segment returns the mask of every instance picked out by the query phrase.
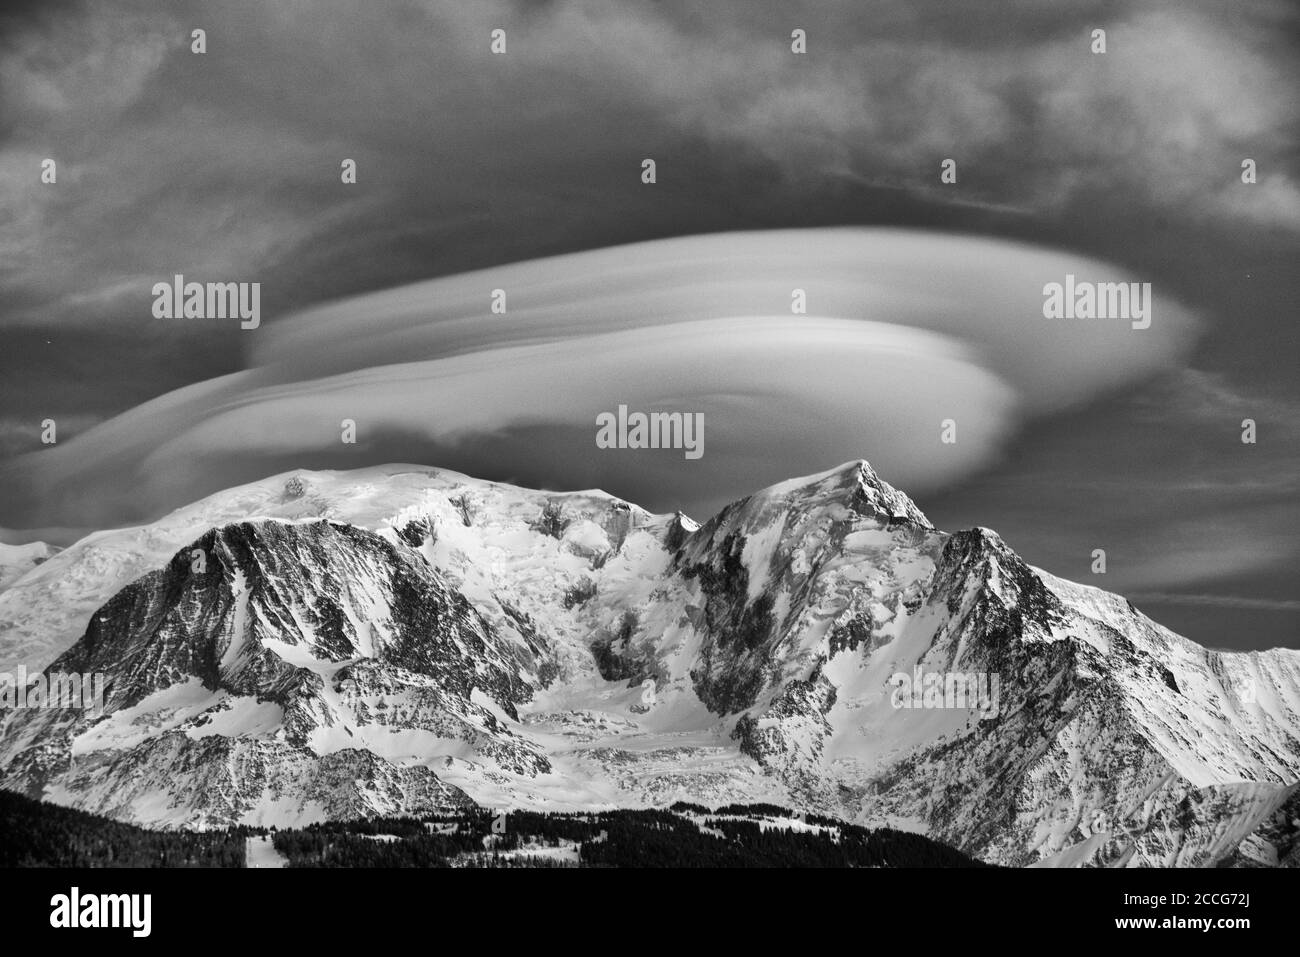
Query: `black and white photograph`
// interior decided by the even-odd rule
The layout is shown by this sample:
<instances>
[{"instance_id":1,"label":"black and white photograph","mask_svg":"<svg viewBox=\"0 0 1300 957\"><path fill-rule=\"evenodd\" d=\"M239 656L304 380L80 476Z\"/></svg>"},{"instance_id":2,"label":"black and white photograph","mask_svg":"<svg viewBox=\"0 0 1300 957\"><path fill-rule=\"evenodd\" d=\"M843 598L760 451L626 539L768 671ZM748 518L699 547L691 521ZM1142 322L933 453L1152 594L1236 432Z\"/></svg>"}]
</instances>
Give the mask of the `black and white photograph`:
<instances>
[{"instance_id":1,"label":"black and white photograph","mask_svg":"<svg viewBox=\"0 0 1300 957\"><path fill-rule=\"evenodd\" d=\"M1078 894L1052 933L1229 943L1288 926L1281 872L1300 864L1300 13L1293 0L31 0L9 0L0 18L0 866L26 897L6 900L7 924L88 941L192 936L193 899L370 894L418 913L421 889L455 908L461 896L608 888L584 873L613 868L625 901L665 894L664 869L688 899L709 892L720 869L864 901L888 886L898 920L931 920L936 893L983 907L1013 897L1031 922Z\"/></svg>"}]
</instances>

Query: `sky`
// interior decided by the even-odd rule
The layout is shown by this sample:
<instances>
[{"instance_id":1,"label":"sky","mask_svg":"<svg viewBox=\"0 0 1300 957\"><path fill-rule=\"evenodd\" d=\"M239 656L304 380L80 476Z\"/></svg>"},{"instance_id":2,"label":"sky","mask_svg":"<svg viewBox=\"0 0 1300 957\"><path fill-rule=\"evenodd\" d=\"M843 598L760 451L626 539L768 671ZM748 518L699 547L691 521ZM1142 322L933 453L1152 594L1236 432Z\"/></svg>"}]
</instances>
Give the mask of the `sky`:
<instances>
[{"instance_id":1,"label":"sky","mask_svg":"<svg viewBox=\"0 0 1300 957\"><path fill-rule=\"evenodd\" d=\"M548 489L599 487L656 511L682 510L698 519L764 485L865 457L942 528L993 527L1031 564L1126 595L1152 618L1211 647L1300 647L1296 306L1300 300L1300 16L1289 2L1005 2L971 15L942 0L878 2L360 2L8 3L0 20L0 540L70 542L91 529L143 522L210 492L279 471L412 461ZM705 455L595 448L596 416L618 407L704 413ZM155 316L153 286L178 274L193 282L260 282L261 323ZM1043 317L1044 284L1080 281L1151 283L1152 323ZM339 441L343 418L357 422L356 444ZM506 313L490 312L492 289L506 291ZM44 419L57 422L57 443L41 442ZM342 160L356 161L356 183L342 183ZM793 30L806 31L806 53L791 52ZM956 183L941 182L943 160L956 161ZM807 312L792 312L792 290L804 289ZM492 30L505 30L505 53L491 52ZM1240 441L1245 418L1256 421L1256 442ZM41 182L44 159L56 161L56 182ZM643 159L655 159L655 183L642 182ZM192 52L193 29L205 30L206 52ZM1244 159L1255 160L1256 182L1242 183Z\"/></svg>"}]
</instances>

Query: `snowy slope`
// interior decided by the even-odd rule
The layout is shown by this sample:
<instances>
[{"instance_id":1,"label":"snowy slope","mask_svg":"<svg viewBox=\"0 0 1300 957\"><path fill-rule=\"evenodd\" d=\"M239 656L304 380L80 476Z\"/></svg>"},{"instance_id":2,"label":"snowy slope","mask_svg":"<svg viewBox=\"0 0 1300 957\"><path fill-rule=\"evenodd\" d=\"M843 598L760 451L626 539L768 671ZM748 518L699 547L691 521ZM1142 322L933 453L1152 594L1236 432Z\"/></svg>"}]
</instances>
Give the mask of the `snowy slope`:
<instances>
[{"instance_id":1,"label":"snowy slope","mask_svg":"<svg viewBox=\"0 0 1300 957\"><path fill-rule=\"evenodd\" d=\"M58 552L57 548L42 542L34 542L22 545L11 545L0 543L0 593L34 568L46 561Z\"/></svg>"},{"instance_id":2,"label":"snowy slope","mask_svg":"<svg viewBox=\"0 0 1300 957\"><path fill-rule=\"evenodd\" d=\"M8 717L0 743L0 784L65 804L150 824L285 823L459 804L563 809L763 801L924 832L991 861L1049 866L1271 864L1294 861L1300 757L1300 652L1211 652L1153 623L1121 598L1031 568L987 528L945 534L862 461L758 491L700 525L681 515L654 515L602 492L540 492L412 466L285 474L211 496L143 528L96 533L28 572L0 595L0 668L20 662L111 674L108 716L29 712ZM899 674L978 677L986 698L903 708L895 692Z\"/></svg>"}]
</instances>

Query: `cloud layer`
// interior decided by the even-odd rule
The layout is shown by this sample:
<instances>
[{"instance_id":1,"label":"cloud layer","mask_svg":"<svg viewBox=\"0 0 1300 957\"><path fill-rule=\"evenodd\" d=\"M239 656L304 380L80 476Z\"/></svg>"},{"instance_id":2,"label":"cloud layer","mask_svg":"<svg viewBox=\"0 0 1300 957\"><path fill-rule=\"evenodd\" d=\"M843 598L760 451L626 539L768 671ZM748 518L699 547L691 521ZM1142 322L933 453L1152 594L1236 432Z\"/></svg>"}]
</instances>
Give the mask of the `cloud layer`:
<instances>
[{"instance_id":1,"label":"cloud layer","mask_svg":"<svg viewBox=\"0 0 1300 957\"><path fill-rule=\"evenodd\" d=\"M440 279L323 305L248 333L251 368L160 397L65 443L21 459L12 477L42 500L37 522L111 523L153 514L208 492L283 468L357 466L403 458L536 485L600 486L653 507L708 511L759 486L859 455L871 458L892 480L917 493L941 487L990 462L1022 421L1066 409L1178 361L1194 342L1197 324L1180 304L1156 291L1152 328L1135 331L1125 319L1052 320L1043 317L1043 286L1073 273L1079 280L1122 282L1134 279L1112 265L1017 244L897 230L823 229L687 237L557 257ZM636 410L704 413L706 455L694 462L675 451L595 450L595 417L620 405ZM940 441L942 422L955 421L957 442ZM343 420L357 425L357 443L342 442ZM490 311L496 289L504 293L505 314Z\"/></svg>"},{"instance_id":2,"label":"cloud layer","mask_svg":"<svg viewBox=\"0 0 1300 957\"><path fill-rule=\"evenodd\" d=\"M361 282L374 288L419 268L410 258L421 245L435 258L423 263L424 274L535 256L545 247L598 246L590 232L626 233L629 216L660 232L691 213L701 178L715 177L705 211L738 201L787 209L858 185L933 201L1062 217L1101 204L1150 206L1205 226L1223 220L1300 232L1300 196L1294 167L1300 70L1285 37L1292 14L1285 3L1145 3L1125 12L1104 1L1070 9L1016 1L975 26L943 2L829 3L712 2L705 17L687 2L396 2L379 17L346 0L272 6L240 0L217 5L194 2L89 4L0 45L0 200L11 218L1 237L0 322L102 321L141 308L141 288L171 269L238 278L280 273L276 304L284 309L314 298L309 279L331 293ZM646 192L636 177L646 155L660 162L660 188ZM343 156L359 162L358 188L340 191L337 172ZM59 188L44 188L35 174L44 156L60 162ZM957 158L960 189L938 184L939 161ZM1240 162L1249 155L1260 164L1257 187L1240 187ZM494 58L486 45L492 28L507 29L508 53ZM793 27L808 31L808 54L790 54ZM189 52L190 29L207 30L208 53ZM1108 53L1090 53L1090 31L1108 29Z\"/></svg>"},{"instance_id":3,"label":"cloud layer","mask_svg":"<svg viewBox=\"0 0 1300 957\"><path fill-rule=\"evenodd\" d=\"M1085 0L1069 4L1013 0L971 11L948 0L549 0L321 0L269 4L253 0L24 0L0 9L0 460L0 536L67 538L79 526L140 519L203 491L274 469L419 459L551 487L603 485L655 507L705 512L723 498L770 480L866 454L943 525L989 524L1045 568L1086 579L1091 547L1110 550L1109 586L1183 595L1201 589L1277 603L1292 592L1296 534L1294 422L1300 239L1300 9L1288 0ZM1042 327L1022 320L1039 284L1100 259L1121 266L1156 292L1154 329ZM623 395L633 403L692 404L707 414L704 467L657 453L595 454L593 408ZM262 282L263 328L153 320L151 286L179 272L194 280ZM1265 644L1296 640L1293 613L1165 604L1160 620ZM888 242L801 231L774 245L745 238L747 231L843 225L908 226ZM730 231L734 249L625 244ZM936 447L935 417L957 405L958 445ZM336 442L343 412L359 421L359 445ZM486 292L508 286L509 313L487 314ZM1259 418L1261 443L1243 447L1236 423ZM789 315L789 288L808 289L809 315ZM43 418L58 419L60 446L39 445ZM1176 300L1195 306L1201 338L1182 314L1165 310ZM489 53L491 29L507 30L508 54ZM45 157L58 159L58 185L39 182ZM939 162L957 160L958 183L939 183ZM339 182L343 157L358 161L357 184ZM657 185L639 182L644 157L658 161ZM1258 184L1239 181L1244 157L1258 162ZM207 54L189 52L193 28L207 30ZM789 52L794 28L807 30L808 53ZM1107 54L1089 50L1095 28L1107 30Z\"/></svg>"}]
</instances>

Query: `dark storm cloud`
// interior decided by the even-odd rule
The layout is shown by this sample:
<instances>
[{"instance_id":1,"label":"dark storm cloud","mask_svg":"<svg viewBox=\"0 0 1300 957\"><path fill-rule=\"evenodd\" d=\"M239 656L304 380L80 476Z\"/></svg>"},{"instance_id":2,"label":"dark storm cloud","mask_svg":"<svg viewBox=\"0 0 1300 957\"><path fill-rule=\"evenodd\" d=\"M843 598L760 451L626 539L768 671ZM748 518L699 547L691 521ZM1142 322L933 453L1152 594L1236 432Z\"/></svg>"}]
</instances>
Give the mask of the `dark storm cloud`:
<instances>
[{"instance_id":1,"label":"dark storm cloud","mask_svg":"<svg viewBox=\"0 0 1300 957\"><path fill-rule=\"evenodd\" d=\"M1300 229L1300 195L1283 149L1294 142L1295 106L1265 91L1294 88L1296 68L1255 41L1275 7L1250 4L1228 22L1215 6L1102 4L1060 17L1017 4L958 28L944 5L887 4L866 16L856 6L713 4L705 17L686 4L388 4L381 16L363 5L339 4L101 4L71 11L0 63L4 113L14 124L0 166L15 215L3 293L12 321L100 321L106 307L143 303L142 282L170 268L273 279L273 311L389 282L663 233L693 231L724 214L721 203L803 202L834 187L903 190L918 204L944 201L937 161L952 154L960 160L962 202L1056 214L1097 195L1122 196L1205 222L1224 216ZM63 160L59 189L40 189L32 165L47 154ZM1254 191L1235 188L1239 159L1259 153L1262 179ZM654 154L662 166L661 186L649 192L637 180L640 158ZM1087 23L1106 23L1112 51L1098 58L1087 49ZM788 51L790 27L803 23L813 51L801 60ZM508 27L510 53L494 59L486 49L489 29ZM357 189L340 188L337 165L345 155L359 160ZM710 202L695 177L722 183L731 173L742 183ZM208 31L208 54L192 56L187 37L195 25ZM970 39L987 31L1017 49Z\"/></svg>"}]
</instances>

